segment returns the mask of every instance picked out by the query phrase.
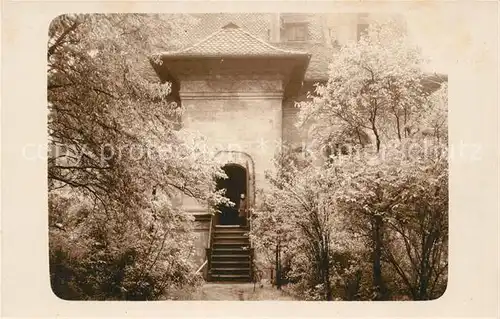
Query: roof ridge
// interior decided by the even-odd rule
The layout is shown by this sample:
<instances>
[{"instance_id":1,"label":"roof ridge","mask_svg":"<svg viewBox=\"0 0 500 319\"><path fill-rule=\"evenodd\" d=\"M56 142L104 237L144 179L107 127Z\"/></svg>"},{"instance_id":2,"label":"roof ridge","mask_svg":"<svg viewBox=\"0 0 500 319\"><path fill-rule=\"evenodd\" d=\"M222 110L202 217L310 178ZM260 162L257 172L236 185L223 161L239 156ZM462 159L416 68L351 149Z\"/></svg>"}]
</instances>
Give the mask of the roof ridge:
<instances>
[{"instance_id":1,"label":"roof ridge","mask_svg":"<svg viewBox=\"0 0 500 319\"><path fill-rule=\"evenodd\" d=\"M225 29L224 28L220 28L220 29L216 31L202 39L198 41L190 46L174 51L170 51L170 53L180 53L188 51L215 36L220 33L224 32Z\"/></svg>"},{"instance_id":2,"label":"roof ridge","mask_svg":"<svg viewBox=\"0 0 500 319\"><path fill-rule=\"evenodd\" d=\"M230 22L225 25L220 28L223 29L227 29L232 28L236 29L240 28L239 26L232 22Z\"/></svg>"}]
</instances>

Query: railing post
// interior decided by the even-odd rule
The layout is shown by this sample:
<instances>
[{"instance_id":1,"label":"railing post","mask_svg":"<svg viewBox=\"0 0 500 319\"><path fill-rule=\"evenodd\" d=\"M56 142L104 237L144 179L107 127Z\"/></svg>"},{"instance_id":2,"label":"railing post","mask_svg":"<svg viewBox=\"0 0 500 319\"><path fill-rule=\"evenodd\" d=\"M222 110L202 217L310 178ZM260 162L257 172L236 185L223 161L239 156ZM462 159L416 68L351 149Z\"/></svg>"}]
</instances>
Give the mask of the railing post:
<instances>
[{"instance_id":1,"label":"railing post","mask_svg":"<svg viewBox=\"0 0 500 319\"><path fill-rule=\"evenodd\" d=\"M210 248L206 248L206 254L207 260L206 258L207 266L206 279L207 281L211 281L212 280L211 275L211 253L212 249Z\"/></svg>"},{"instance_id":2,"label":"railing post","mask_svg":"<svg viewBox=\"0 0 500 319\"><path fill-rule=\"evenodd\" d=\"M212 240L212 235L213 219L213 215L211 215L210 220L209 231L207 245L206 249L207 248L211 248Z\"/></svg>"},{"instance_id":3,"label":"railing post","mask_svg":"<svg viewBox=\"0 0 500 319\"><path fill-rule=\"evenodd\" d=\"M252 210L253 209L249 208L247 214L249 228L248 233L249 240L250 246L250 277L255 284L256 280L255 275L254 254L254 249L252 241L250 235L250 233L252 229Z\"/></svg>"},{"instance_id":4,"label":"railing post","mask_svg":"<svg viewBox=\"0 0 500 319\"><path fill-rule=\"evenodd\" d=\"M208 238L207 242L207 246L205 249L205 253L207 266L206 279L207 281L211 281L211 259L213 235L212 233L213 231L213 225L214 215L211 215L210 220Z\"/></svg>"}]
</instances>

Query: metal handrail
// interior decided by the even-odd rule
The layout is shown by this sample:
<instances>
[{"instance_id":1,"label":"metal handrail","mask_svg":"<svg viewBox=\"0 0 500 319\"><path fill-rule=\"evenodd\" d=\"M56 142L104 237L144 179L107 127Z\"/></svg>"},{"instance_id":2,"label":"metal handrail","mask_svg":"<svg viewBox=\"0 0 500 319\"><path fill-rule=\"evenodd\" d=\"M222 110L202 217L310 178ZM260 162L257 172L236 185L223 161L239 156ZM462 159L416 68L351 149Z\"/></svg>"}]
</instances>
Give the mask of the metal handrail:
<instances>
[{"instance_id":1,"label":"metal handrail","mask_svg":"<svg viewBox=\"0 0 500 319\"><path fill-rule=\"evenodd\" d=\"M195 273L196 274L197 274L203 269L206 264L207 266L208 260L209 259L205 259L205 261L199 268Z\"/></svg>"},{"instance_id":2,"label":"metal handrail","mask_svg":"<svg viewBox=\"0 0 500 319\"><path fill-rule=\"evenodd\" d=\"M210 254L211 256L212 243L213 237L214 219L214 215L212 214L210 218L210 221L208 238L206 250L205 262L204 263L200 268L200 271L206 265L208 265L209 269L211 267L210 262L210 258L212 257L208 255ZM208 280L210 280L210 274L208 274Z\"/></svg>"},{"instance_id":3,"label":"metal handrail","mask_svg":"<svg viewBox=\"0 0 500 319\"><path fill-rule=\"evenodd\" d=\"M252 229L252 220L251 216L252 218L251 211L252 213L251 209L249 209L247 215L249 227L249 240L251 249L253 247L253 243L251 239L250 238L250 233Z\"/></svg>"},{"instance_id":4,"label":"metal handrail","mask_svg":"<svg viewBox=\"0 0 500 319\"><path fill-rule=\"evenodd\" d=\"M210 219L209 232L208 237L207 248L211 248L212 233L213 223L213 219L214 215L211 215Z\"/></svg>"}]
</instances>

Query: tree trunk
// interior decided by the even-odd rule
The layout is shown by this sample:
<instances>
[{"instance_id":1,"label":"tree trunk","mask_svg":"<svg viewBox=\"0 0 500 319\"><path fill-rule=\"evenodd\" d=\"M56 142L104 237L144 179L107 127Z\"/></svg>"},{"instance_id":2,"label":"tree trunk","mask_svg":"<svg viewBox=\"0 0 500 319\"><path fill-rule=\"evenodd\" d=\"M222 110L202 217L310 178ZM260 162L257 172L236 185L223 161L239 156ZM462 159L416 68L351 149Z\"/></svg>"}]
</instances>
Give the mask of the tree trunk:
<instances>
[{"instance_id":1,"label":"tree trunk","mask_svg":"<svg viewBox=\"0 0 500 319\"><path fill-rule=\"evenodd\" d=\"M404 129L405 137L406 139L409 135L409 128L407 127L408 117L408 111L406 107L404 107Z\"/></svg>"},{"instance_id":2,"label":"tree trunk","mask_svg":"<svg viewBox=\"0 0 500 319\"><path fill-rule=\"evenodd\" d=\"M384 289L384 285L382 275L382 266L381 262L382 252L382 216L375 216L372 224L373 226L372 230L373 250L372 259L373 257L373 285L375 296L375 300L383 300L385 294Z\"/></svg>"},{"instance_id":3,"label":"tree trunk","mask_svg":"<svg viewBox=\"0 0 500 319\"><path fill-rule=\"evenodd\" d=\"M372 130L375 136L376 140L377 153L380 149L380 137L378 133L378 131L375 124L375 120L373 120L372 123Z\"/></svg>"},{"instance_id":4,"label":"tree trunk","mask_svg":"<svg viewBox=\"0 0 500 319\"><path fill-rule=\"evenodd\" d=\"M432 233L427 236L423 236L422 241L422 257L420 265L420 277L417 295L417 300L424 300L428 299L428 289L430 278L432 271L430 264L431 255L434 244L435 238L437 237L433 231Z\"/></svg>"},{"instance_id":5,"label":"tree trunk","mask_svg":"<svg viewBox=\"0 0 500 319\"><path fill-rule=\"evenodd\" d=\"M326 300L329 301L333 300L333 298L330 279L329 272L329 247L328 238L325 234L325 236L323 236L323 250L322 254L323 260L322 259L323 274L324 278L323 279Z\"/></svg>"},{"instance_id":6,"label":"tree trunk","mask_svg":"<svg viewBox=\"0 0 500 319\"><path fill-rule=\"evenodd\" d=\"M401 135L400 120L398 115L396 113L395 115L396 121L397 133L399 141L401 141L402 137ZM396 110L395 112L397 112Z\"/></svg>"},{"instance_id":7,"label":"tree trunk","mask_svg":"<svg viewBox=\"0 0 500 319\"><path fill-rule=\"evenodd\" d=\"M275 259L276 277L276 285L278 290L282 289L281 288L281 272L280 253L280 243L278 240L276 247Z\"/></svg>"},{"instance_id":8,"label":"tree trunk","mask_svg":"<svg viewBox=\"0 0 500 319\"><path fill-rule=\"evenodd\" d=\"M362 138L360 133L359 128L356 128L356 132L358 139L359 142L362 148L364 148L364 142Z\"/></svg>"}]
</instances>

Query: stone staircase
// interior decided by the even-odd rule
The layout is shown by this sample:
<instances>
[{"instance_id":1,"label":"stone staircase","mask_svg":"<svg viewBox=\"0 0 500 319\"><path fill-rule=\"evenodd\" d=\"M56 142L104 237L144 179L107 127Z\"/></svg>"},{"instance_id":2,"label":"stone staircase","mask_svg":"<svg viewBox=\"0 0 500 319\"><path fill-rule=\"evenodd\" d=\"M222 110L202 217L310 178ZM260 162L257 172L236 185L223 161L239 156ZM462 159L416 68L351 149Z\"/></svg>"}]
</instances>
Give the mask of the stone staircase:
<instances>
[{"instance_id":1,"label":"stone staircase","mask_svg":"<svg viewBox=\"0 0 500 319\"><path fill-rule=\"evenodd\" d=\"M211 254L210 258L209 277L210 281L250 282L252 278L252 250L250 247L249 235L248 237L249 228L235 225L216 225L213 234Z\"/></svg>"}]
</instances>

